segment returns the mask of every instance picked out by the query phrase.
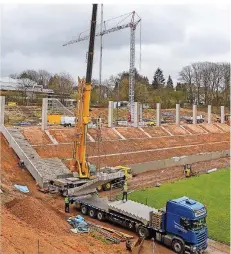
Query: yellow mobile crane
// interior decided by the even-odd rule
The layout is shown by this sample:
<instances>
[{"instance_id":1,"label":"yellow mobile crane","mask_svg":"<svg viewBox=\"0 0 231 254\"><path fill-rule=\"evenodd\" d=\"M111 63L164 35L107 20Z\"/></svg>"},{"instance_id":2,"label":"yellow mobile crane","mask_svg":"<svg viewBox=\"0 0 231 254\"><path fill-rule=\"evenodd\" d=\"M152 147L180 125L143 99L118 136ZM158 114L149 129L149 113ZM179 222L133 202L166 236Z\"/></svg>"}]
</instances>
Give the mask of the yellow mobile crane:
<instances>
[{"instance_id":1,"label":"yellow mobile crane","mask_svg":"<svg viewBox=\"0 0 231 254\"><path fill-rule=\"evenodd\" d=\"M130 174L129 168L126 168L129 173L126 174L124 167L120 167L115 171L111 168L106 172L102 172L107 174L109 179L100 180L99 177L96 177L96 169L95 165L89 163L86 156L87 137L88 125L90 121L90 107L91 85L92 71L93 65L94 45L96 24L97 8L97 4L93 4L89 46L86 75L86 79L82 79L78 78L78 99L77 97L78 104L76 112L76 131L73 149L73 160L72 158L70 168L74 177L63 178L50 181L50 186L49 184L50 191L59 192L64 196L69 195L69 192L76 193L80 190L80 185L82 190L86 186L86 192L89 185L92 184L103 183L103 186L107 186L106 190L110 190L112 182L121 180L123 178L128 178L127 174ZM95 177L96 179L92 181Z\"/></svg>"},{"instance_id":2,"label":"yellow mobile crane","mask_svg":"<svg viewBox=\"0 0 231 254\"><path fill-rule=\"evenodd\" d=\"M91 86L92 70L93 66L94 46L96 25L97 11L97 4L93 4L92 17L91 22L90 37L88 55L86 76L86 80L78 78L78 107L76 113L76 120L77 118L76 127L76 134L74 143L73 154L73 158L71 162L71 172L77 172L79 178L90 178L90 173L91 169L94 170L91 166L87 160L86 155L87 131L90 120L89 111L90 113L90 106Z\"/></svg>"}]
</instances>

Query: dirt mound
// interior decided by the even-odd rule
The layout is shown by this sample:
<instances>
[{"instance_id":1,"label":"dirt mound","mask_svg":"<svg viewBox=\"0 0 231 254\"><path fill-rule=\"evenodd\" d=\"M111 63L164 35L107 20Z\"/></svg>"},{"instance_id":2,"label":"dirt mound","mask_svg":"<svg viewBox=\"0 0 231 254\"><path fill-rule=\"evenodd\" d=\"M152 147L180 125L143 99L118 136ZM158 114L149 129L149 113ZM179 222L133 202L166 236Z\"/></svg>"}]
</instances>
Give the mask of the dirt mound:
<instances>
[{"instance_id":1,"label":"dirt mound","mask_svg":"<svg viewBox=\"0 0 231 254\"><path fill-rule=\"evenodd\" d=\"M62 234L68 230L68 224L64 221L66 220L60 220L60 216L57 213L50 209L48 205L39 200L35 199L31 197L27 197L22 200L15 200L7 204L9 211L21 220L25 222L32 227L40 230L44 230L47 232L56 233L60 233ZM57 221L59 221L58 225Z\"/></svg>"}]
</instances>

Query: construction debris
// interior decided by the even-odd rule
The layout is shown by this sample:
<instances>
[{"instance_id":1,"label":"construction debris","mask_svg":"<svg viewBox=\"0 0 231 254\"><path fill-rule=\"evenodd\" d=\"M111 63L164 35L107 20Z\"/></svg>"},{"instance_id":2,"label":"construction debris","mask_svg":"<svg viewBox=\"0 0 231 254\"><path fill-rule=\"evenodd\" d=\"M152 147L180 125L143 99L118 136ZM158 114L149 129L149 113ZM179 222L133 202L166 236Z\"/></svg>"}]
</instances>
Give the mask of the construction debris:
<instances>
[{"instance_id":1,"label":"construction debris","mask_svg":"<svg viewBox=\"0 0 231 254\"><path fill-rule=\"evenodd\" d=\"M15 184L14 187L20 191L24 193L29 193L29 190L27 186L24 186Z\"/></svg>"},{"instance_id":2,"label":"construction debris","mask_svg":"<svg viewBox=\"0 0 231 254\"><path fill-rule=\"evenodd\" d=\"M89 230L88 224L84 219L82 216L79 215L75 217L70 217L67 221L72 225L74 229L72 229L70 230L74 233L87 233Z\"/></svg>"}]
</instances>

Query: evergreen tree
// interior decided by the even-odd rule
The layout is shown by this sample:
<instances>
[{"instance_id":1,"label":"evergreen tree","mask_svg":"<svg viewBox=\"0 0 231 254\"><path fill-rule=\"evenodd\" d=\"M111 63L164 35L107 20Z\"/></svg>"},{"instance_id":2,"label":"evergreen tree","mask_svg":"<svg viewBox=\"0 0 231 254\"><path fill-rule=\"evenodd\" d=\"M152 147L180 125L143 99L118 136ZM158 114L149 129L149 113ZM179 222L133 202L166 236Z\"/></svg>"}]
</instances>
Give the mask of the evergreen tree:
<instances>
[{"instance_id":1,"label":"evergreen tree","mask_svg":"<svg viewBox=\"0 0 231 254\"><path fill-rule=\"evenodd\" d=\"M171 77L170 74L167 81L167 85L166 88L170 89L168 90L173 90L174 89L173 84L173 82Z\"/></svg>"},{"instance_id":2,"label":"evergreen tree","mask_svg":"<svg viewBox=\"0 0 231 254\"><path fill-rule=\"evenodd\" d=\"M162 70L159 68L158 67L155 73L153 78L152 85L153 89L159 89L164 87L165 83L165 81Z\"/></svg>"}]
</instances>

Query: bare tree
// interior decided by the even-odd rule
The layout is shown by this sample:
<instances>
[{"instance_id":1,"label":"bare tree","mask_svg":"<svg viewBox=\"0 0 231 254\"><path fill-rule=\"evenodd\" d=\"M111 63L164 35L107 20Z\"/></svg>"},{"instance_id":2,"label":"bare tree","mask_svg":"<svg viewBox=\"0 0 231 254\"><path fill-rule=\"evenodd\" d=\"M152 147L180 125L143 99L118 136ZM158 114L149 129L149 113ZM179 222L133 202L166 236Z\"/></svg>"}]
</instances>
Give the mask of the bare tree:
<instances>
[{"instance_id":1,"label":"bare tree","mask_svg":"<svg viewBox=\"0 0 231 254\"><path fill-rule=\"evenodd\" d=\"M31 92L33 87L35 83L35 82L29 79L25 78L21 79L20 79L19 83L17 89L18 87L18 90L22 92L23 101L23 105L25 103L25 99L28 104L28 100L26 100L26 99L28 95L29 89Z\"/></svg>"},{"instance_id":2,"label":"bare tree","mask_svg":"<svg viewBox=\"0 0 231 254\"><path fill-rule=\"evenodd\" d=\"M44 70L39 70L38 73L38 84L43 86L43 88L47 88L48 86L49 81L51 77L51 75L48 71Z\"/></svg>"},{"instance_id":3,"label":"bare tree","mask_svg":"<svg viewBox=\"0 0 231 254\"><path fill-rule=\"evenodd\" d=\"M193 88L194 87L193 80L193 70L191 66L186 66L180 71L179 76L179 81L183 82L183 83L187 84L187 88L189 95L189 99L190 103L193 103L194 99Z\"/></svg>"}]
</instances>

